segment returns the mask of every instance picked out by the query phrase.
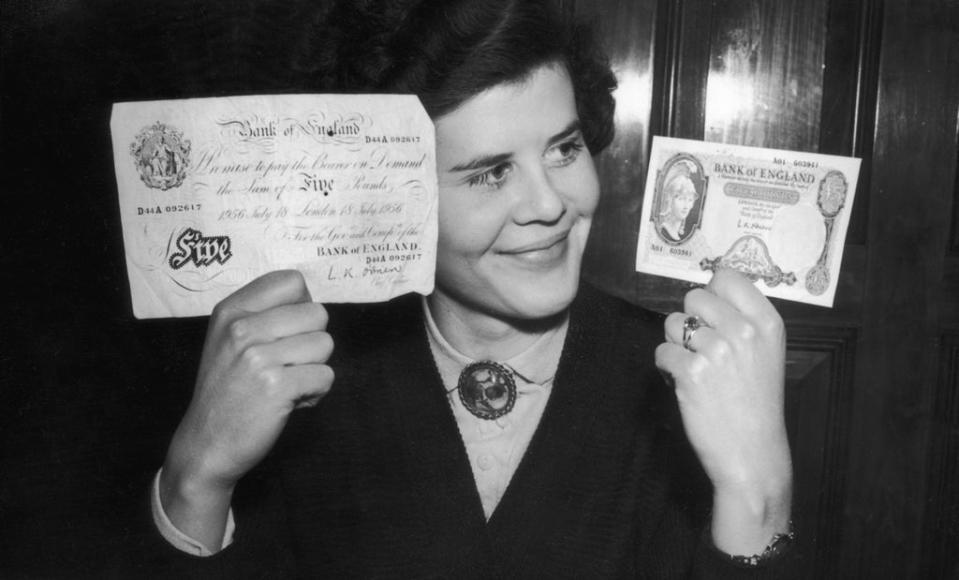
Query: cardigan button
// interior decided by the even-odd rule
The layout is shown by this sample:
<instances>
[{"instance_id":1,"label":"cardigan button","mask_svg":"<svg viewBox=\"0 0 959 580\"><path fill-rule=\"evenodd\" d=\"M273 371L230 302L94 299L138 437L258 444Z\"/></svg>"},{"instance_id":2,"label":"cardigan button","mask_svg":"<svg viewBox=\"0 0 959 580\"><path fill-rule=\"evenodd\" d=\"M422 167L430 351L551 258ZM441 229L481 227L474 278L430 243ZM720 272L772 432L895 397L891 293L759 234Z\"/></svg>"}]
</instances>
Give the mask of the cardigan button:
<instances>
[{"instance_id":1,"label":"cardigan button","mask_svg":"<svg viewBox=\"0 0 959 580\"><path fill-rule=\"evenodd\" d=\"M489 455L484 455L479 456L478 462L480 469L484 471L488 471L493 468L494 464L493 458Z\"/></svg>"}]
</instances>

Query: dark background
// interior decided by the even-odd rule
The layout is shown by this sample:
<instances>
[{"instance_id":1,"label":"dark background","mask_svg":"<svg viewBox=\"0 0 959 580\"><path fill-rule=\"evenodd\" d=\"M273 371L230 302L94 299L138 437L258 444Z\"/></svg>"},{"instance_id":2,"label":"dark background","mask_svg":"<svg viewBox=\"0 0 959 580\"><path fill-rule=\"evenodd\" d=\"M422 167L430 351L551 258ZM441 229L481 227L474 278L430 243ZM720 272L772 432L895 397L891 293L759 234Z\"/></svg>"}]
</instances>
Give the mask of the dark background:
<instances>
[{"instance_id":1,"label":"dark background","mask_svg":"<svg viewBox=\"0 0 959 580\"><path fill-rule=\"evenodd\" d=\"M124 263L109 130L111 103L118 101L308 90L308 82L293 73L290 63L297 41L288 31L311 17L309 6L296 11L284 4L256 2L6 2L2 6L2 210L0 371L0 576L94 576L144 530L149 530L147 491L151 476L162 462L167 442L192 392L194 372L205 331L205 319L138 321L132 317Z\"/></svg>"}]
</instances>

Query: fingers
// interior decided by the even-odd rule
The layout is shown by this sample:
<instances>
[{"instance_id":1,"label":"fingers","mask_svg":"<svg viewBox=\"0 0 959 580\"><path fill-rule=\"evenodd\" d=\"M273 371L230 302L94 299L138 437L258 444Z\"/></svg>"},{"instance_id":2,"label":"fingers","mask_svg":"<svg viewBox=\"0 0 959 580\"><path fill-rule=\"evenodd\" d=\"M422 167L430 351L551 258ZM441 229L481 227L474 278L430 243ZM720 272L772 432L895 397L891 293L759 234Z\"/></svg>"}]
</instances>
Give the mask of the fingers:
<instances>
[{"instance_id":1,"label":"fingers","mask_svg":"<svg viewBox=\"0 0 959 580\"><path fill-rule=\"evenodd\" d=\"M319 331L294 336L267 343L254 345L246 349L240 356L240 363L243 372L246 376L255 377L255 381L268 399L283 404L291 404L297 406L305 399L317 399L328 391L333 381L333 371L325 364L333 350L333 341L329 334Z\"/></svg>"},{"instance_id":2,"label":"fingers","mask_svg":"<svg viewBox=\"0 0 959 580\"><path fill-rule=\"evenodd\" d=\"M783 333L782 319L767 298L744 276L735 271L726 269L718 271L705 289L695 289L686 294L684 301L684 313L675 313L668 318L665 326L667 340L683 345L683 323L688 316L699 316L707 326L697 329L689 341L690 349L700 352L706 344L713 344L715 337L723 337L734 341L747 342L755 340L758 335L768 339L779 339Z\"/></svg>"},{"instance_id":3,"label":"fingers","mask_svg":"<svg viewBox=\"0 0 959 580\"><path fill-rule=\"evenodd\" d=\"M311 302L311 298L304 279L301 273L295 270L282 270L271 272L258 277L241 288L216 306L213 317L219 319L233 317L240 313L261 312L274 307L286 304Z\"/></svg>"},{"instance_id":4,"label":"fingers","mask_svg":"<svg viewBox=\"0 0 959 580\"><path fill-rule=\"evenodd\" d=\"M249 386L252 397L262 396L274 408L288 407L304 398L313 399L325 392L332 380L332 371L325 365L333 350L333 339L325 332L328 316L323 305L312 302L301 273L294 271L276 271L257 278L220 303L213 314L204 357L210 356L209 370L201 363L201 375L218 382L222 377L232 377L226 384Z\"/></svg>"},{"instance_id":5,"label":"fingers","mask_svg":"<svg viewBox=\"0 0 959 580\"><path fill-rule=\"evenodd\" d=\"M286 366L319 363L325 363L329 358L333 350L333 340L327 332L317 331L304 334L300 334L278 340L251 346L244 351L242 356L252 362L247 363L255 367L270 366Z\"/></svg>"},{"instance_id":6,"label":"fingers","mask_svg":"<svg viewBox=\"0 0 959 580\"><path fill-rule=\"evenodd\" d=\"M687 333L684 329L685 320L691 315L684 313L674 312L669 315L664 324L666 340L670 343L684 347L684 338L686 338ZM697 352L709 341L707 335L711 333L716 333L714 329L706 325L705 317L703 315L703 325L694 331L688 333L688 346L690 351Z\"/></svg>"},{"instance_id":7,"label":"fingers","mask_svg":"<svg viewBox=\"0 0 959 580\"><path fill-rule=\"evenodd\" d=\"M689 292L684 299L684 312L670 314L664 323L666 340L671 344L678 345L715 361L721 361L735 352L763 351L783 346L785 341L784 325L778 313L765 297L743 276L731 271L720 271L706 289L696 289ZM700 317L703 324L697 328L685 329L685 321L692 316Z\"/></svg>"},{"instance_id":8,"label":"fingers","mask_svg":"<svg viewBox=\"0 0 959 580\"><path fill-rule=\"evenodd\" d=\"M729 301L707 289L694 289L686 294L684 301L684 311L690 315L700 316L711 328L722 328L742 317L742 313Z\"/></svg>"},{"instance_id":9,"label":"fingers","mask_svg":"<svg viewBox=\"0 0 959 580\"><path fill-rule=\"evenodd\" d=\"M314 407L329 391L335 378L333 370L328 365L301 365L284 369L284 373L289 379L293 396L292 400L294 408Z\"/></svg>"},{"instance_id":10,"label":"fingers","mask_svg":"<svg viewBox=\"0 0 959 580\"><path fill-rule=\"evenodd\" d=\"M291 336L325 329L328 318L325 308L320 304L312 302L302 274L294 270L270 272L252 281L217 305L210 320L209 339L235 353L240 353L253 345L266 343Z\"/></svg>"},{"instance_id":11,"label":"fingers","mask_svg":"<svg viewBox=\"0 0 959 580\"><path fill-rule=\"evenodd\" d=\"M334 379L334 372L328 365L316 363L285 366L261 366L251 359L251 376L255 377L259 392L260 408L284 409L284 415L290 409L314 404L330 390Z\"/></svg>"},{"instance_id":12,"label":"fingers","mask_svg":"<svg viewBox=\"0 0 959 580\"><path fill-rule=\"evenodd\" d=\"M707 291L725 300L734 308L749 318L758 319L771 316L778 316L777 312L772 305L752 282L742 274L734 270L726 268L717 271L706 287Z\"/></svg>"},{"instance_id":13,"label":"fingers","mask_svg":"<svg viewBox=\"0 0 959 580\"><path fill-rule=\"evenodd\" d=\"M665 347L663 353L657 352L657 361L661 360L670 367L660 367L670 372L676 379L688 377L697 370L704 359L714 362L720 362L726 359L735 351L742 349L726 335L708 326L702 326L688 334L688 340L684 343L684 331L683 326L688 315L683 313L671 313L667 319L665 325L667 342L659 346Z\"/></svg>"},{"instance_id":14,"label":"fingers","mask_svg":"<svg viewBox=\"0 0 959 580\"><path fill-rule=\"evenodd\" d=\"M252 345L264 343L299 334L325 330L328 319L327 311L320 303L306 302L307 303L288 304L272 308L266 311L242 317L237 317L225 323L225 331L236 350L242 350Z\"/></svg>"},{"instance_id":15,"label":"fingers","mask_svg":"<svg viewBox=\"0 0 959 580\"><path fill-rule=\"evenodd\" d=\"M677 374L684 372L689 360L690 354L688 351L679 345L668 342L659 345L655 352L655 363L658 368L668 373L671 378L675 379Z\"/></svg>"},{"instance_id":16,"label":"fingers","mask_svg":"<svg viewBox=\"0 0 959 580\"><path fill-rule=\"evenodd\" d=\"M700 383L700 378L705 374L708 367L708 363L705 358L697 356L688 350L677 344L667 342L659 345L655 352L655 364L666 376L666 382L675 389L678 395L687 393L695 385Z\"/></svg>"},{"instance_id":17,"label":"fingers","mask_svg":"<svg viewBox=\"0 0 959 580\"><path fill-rule=\"evenodd\" d=\"M284 373L290 387L291 400L295 408L314 406L330 389L334 380L334 372L329 366L320 364L313 365L301 365L284 369Z\"/></svg>"}]
</instances>

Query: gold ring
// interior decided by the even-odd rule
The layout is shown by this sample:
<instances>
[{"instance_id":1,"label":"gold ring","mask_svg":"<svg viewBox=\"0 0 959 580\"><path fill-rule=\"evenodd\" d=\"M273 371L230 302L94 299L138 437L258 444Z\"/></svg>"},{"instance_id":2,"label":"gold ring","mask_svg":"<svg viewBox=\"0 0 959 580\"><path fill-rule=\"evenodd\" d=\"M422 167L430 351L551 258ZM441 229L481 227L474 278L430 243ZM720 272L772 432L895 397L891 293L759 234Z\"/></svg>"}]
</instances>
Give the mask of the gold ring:
<instances>
[{"instance_id":1,"label":"gold ring","mask_svg":"<svg viewBox=\"0 0 959 580\"><path fill-rule=\"evenodd\" d=\"M697 316L689 316L684 320L683 329L682 346L688 350L695 352L695 351L690 345L691 340L698 329L704 326L708 326L703 320L703 319Z\"/></svg>"}]
</instances>

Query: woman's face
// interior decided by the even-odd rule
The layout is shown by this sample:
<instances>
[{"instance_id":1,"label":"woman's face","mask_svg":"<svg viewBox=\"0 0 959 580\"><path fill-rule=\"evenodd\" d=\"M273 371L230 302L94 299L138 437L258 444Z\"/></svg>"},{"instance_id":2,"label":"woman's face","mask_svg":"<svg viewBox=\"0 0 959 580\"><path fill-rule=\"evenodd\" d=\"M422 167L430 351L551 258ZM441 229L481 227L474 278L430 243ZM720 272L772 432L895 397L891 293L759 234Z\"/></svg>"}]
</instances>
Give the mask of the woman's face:
<instances>
[{"instance_id":1,"label":"woman's face","mask_svg":"<svg viewBox=\"0 0 959 580\"><path fill-rule=\"evenodd\" d=\"M440 193L436 294L471 312L506 320L542 318L565 310L577 292L581 259L600 189L595 169L580 130L570 79L564 67L557 65L540 67L522 82L497 86L478 95L436 121L437 159Z\"/></svg>"},{"instance_id":2,"label":"woman's face","mask_svg":"<svg viewBox=\"0 0 959 580\"><path fill-rule=\"evenodd\" d=\"M674 217L681 220L685 220L694 205L696 197L696 193L692 184L688 181L683 180L673 196L671 211Z\"/></svg>"}]
</instances>

